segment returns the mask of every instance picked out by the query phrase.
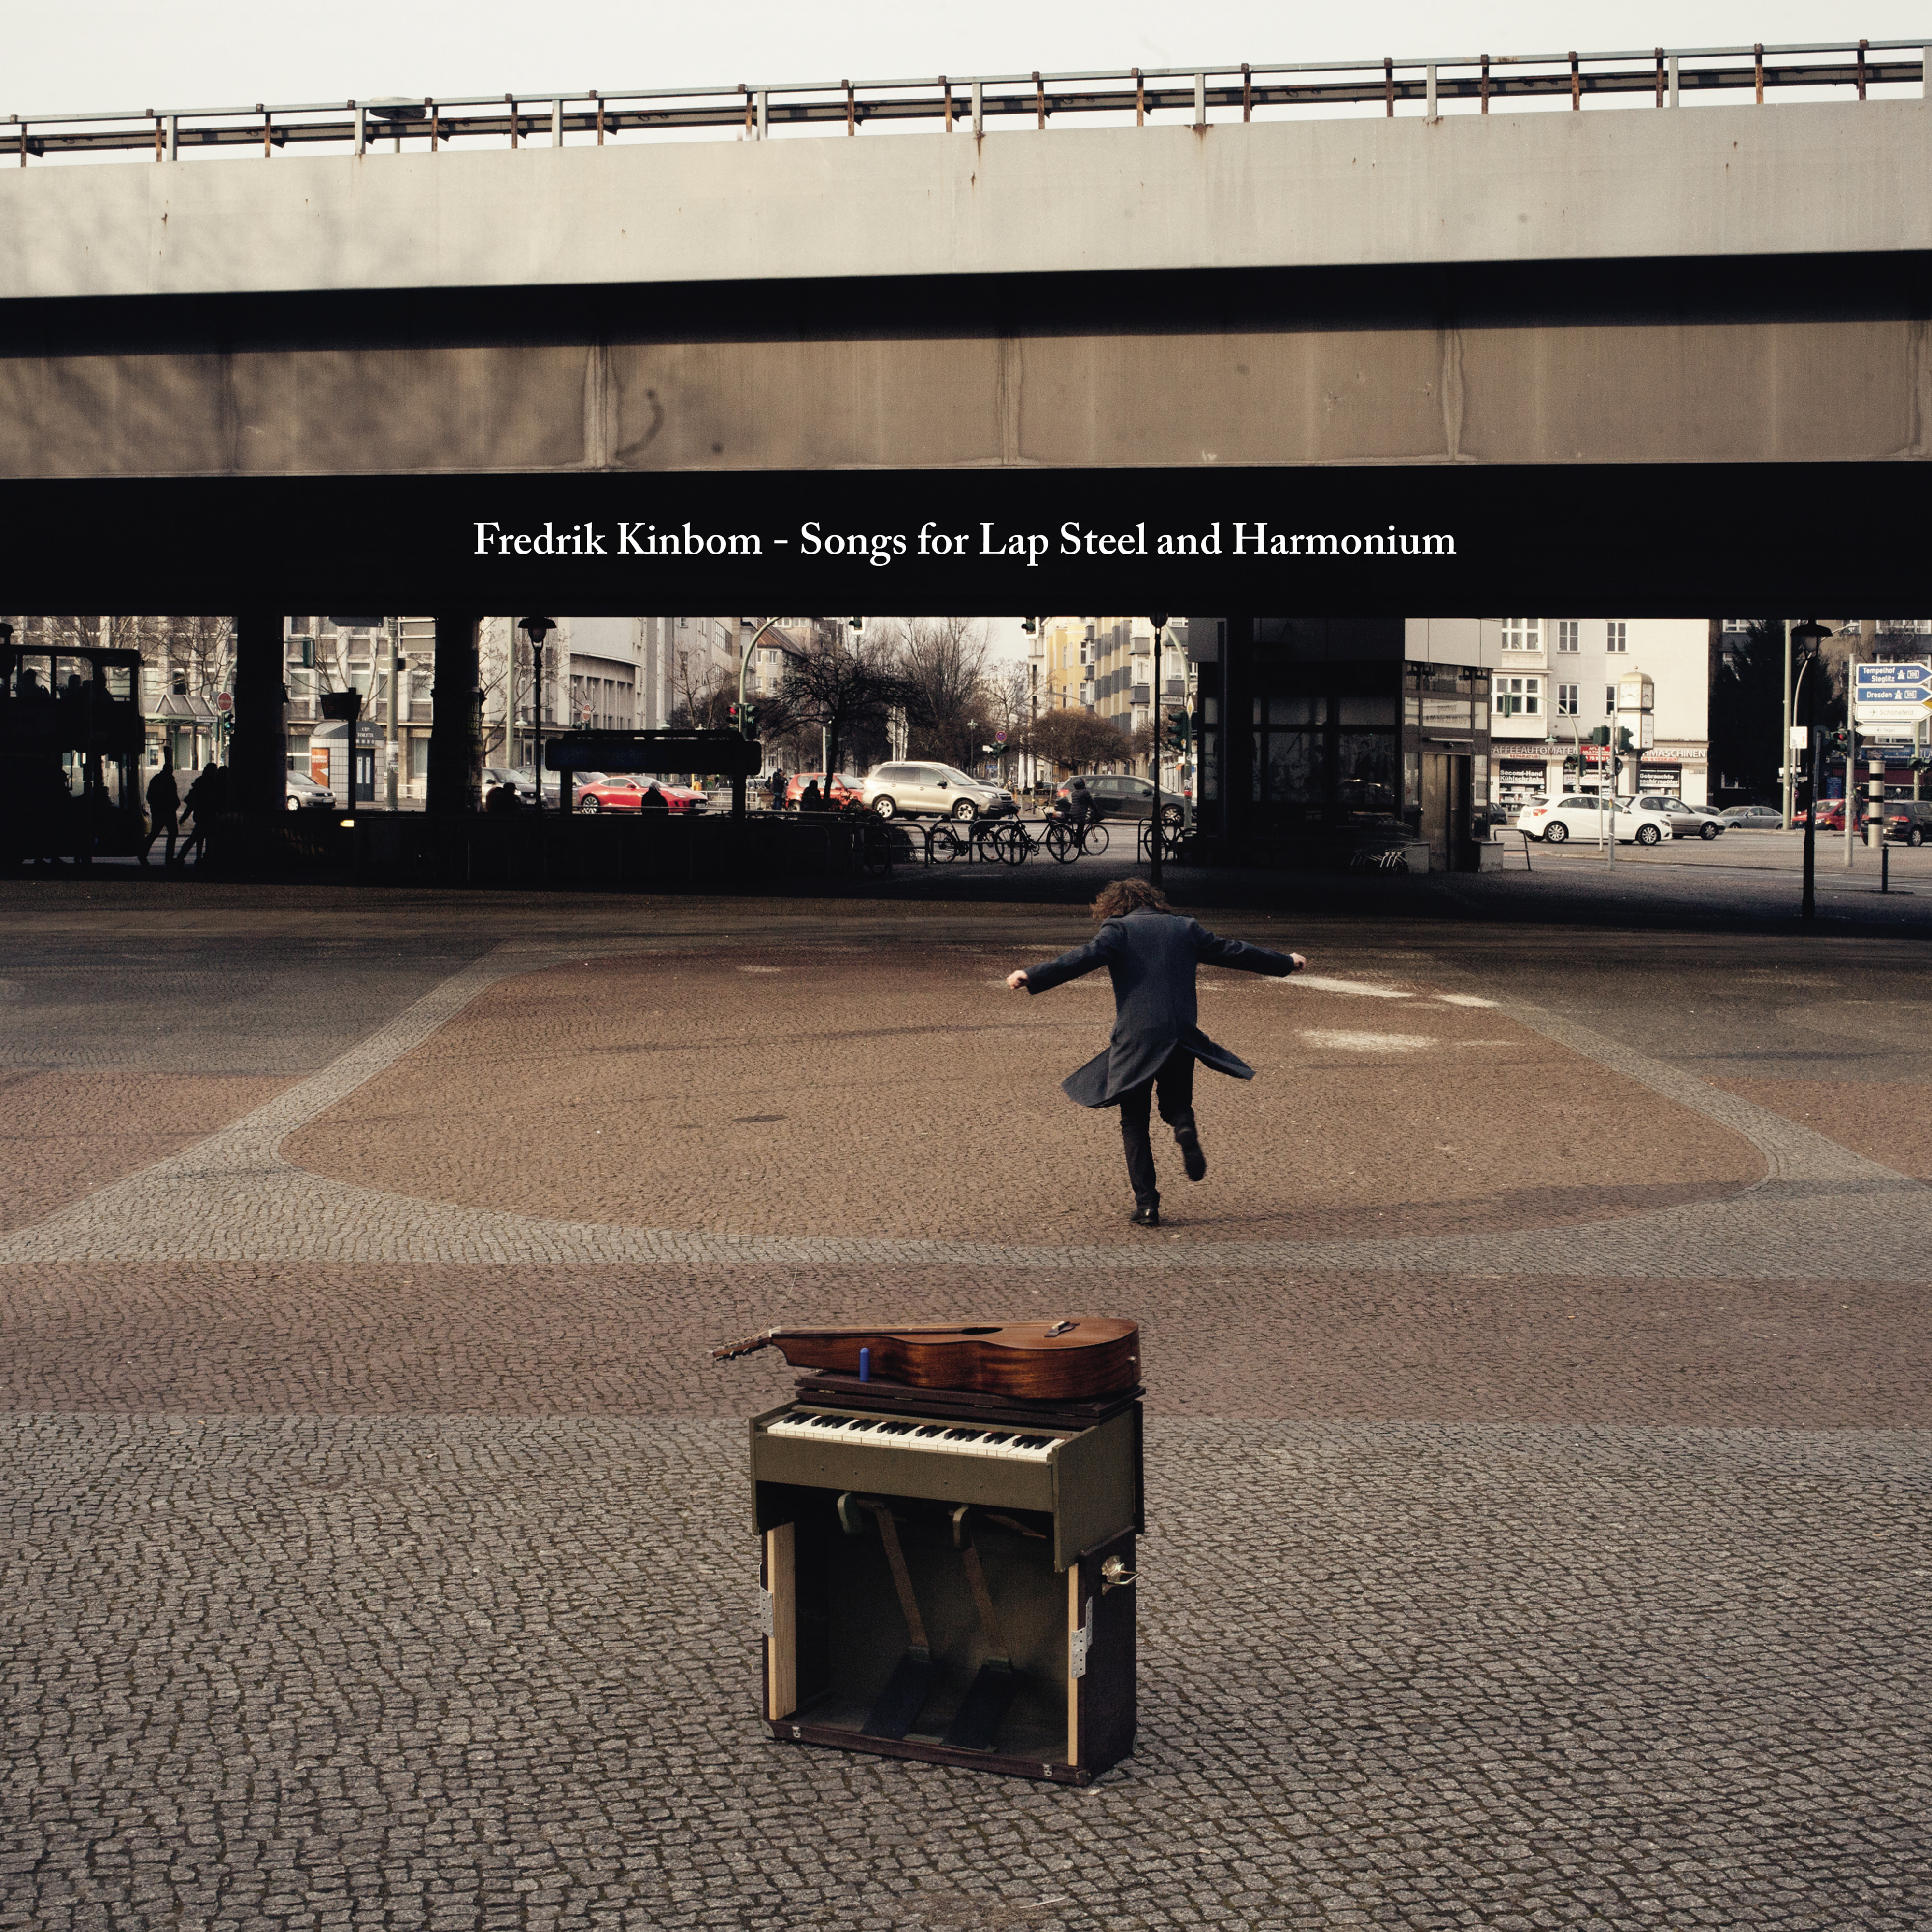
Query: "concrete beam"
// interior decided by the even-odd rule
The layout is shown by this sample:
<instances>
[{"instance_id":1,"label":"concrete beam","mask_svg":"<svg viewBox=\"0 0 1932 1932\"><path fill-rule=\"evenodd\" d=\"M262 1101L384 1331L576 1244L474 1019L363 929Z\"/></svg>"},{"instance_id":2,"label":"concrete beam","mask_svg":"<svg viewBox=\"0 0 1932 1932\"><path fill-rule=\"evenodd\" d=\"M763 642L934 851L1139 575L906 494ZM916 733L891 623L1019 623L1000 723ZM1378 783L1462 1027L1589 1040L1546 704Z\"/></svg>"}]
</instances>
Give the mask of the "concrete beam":
<instances>
[{"instance_id":1,"label":"concrete beam","mask_svg":"<svg viewBox=\"0 0 1932 1932\"><path fill-rule=\"evenodd\" d=\"M1932 448L1932 331L1924 316L1853 315L1841 319L1466 326L1342 326L931 338L466 345L13 356L0 361L0 475L22 477L602 470L656 471L1430 462L1594 462L1924 459Z\"/></svg>"},{"instance_id":2,"label":"concrete beam","mask_svg":"<svg viewBox=\"0 0 1932 1932\"><path fill-rule=\"evenodd\" d=\"M748 142L642 142L600 147L0 169L0 299L308 290L559 288L574 286L1090 272L1819 254L1932 248L1932 107L1910 101L1343 120Z\"/></svg>"}]
</instances>

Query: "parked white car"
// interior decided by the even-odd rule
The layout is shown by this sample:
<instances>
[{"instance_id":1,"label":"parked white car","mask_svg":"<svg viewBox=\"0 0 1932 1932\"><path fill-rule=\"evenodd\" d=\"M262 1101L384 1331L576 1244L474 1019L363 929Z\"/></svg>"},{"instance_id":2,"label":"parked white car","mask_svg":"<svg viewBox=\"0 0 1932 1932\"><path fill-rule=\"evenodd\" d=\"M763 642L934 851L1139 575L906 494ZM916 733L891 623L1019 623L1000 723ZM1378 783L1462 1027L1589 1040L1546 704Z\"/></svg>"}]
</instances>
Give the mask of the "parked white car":
<instances>
[{"instance_id":1,"label":"parked white car","mask_svg":"<svg viewBox=\"0 0 1932 1932\"><path fill-rule=\"evenodd\" d=\"M1568 794L1545 803L1528 805L1516 818L1516 828L1551 844L1561 844L1573 837L1600 844L1606 820L1617 842L1633 842L1648 847L1673 836L1667 815L1657 812L1640 816L1630 809L1636 800L1618 800L1616 810L1606 811L1604 801L1593 794Z\"/></svg>"}]
</instances>

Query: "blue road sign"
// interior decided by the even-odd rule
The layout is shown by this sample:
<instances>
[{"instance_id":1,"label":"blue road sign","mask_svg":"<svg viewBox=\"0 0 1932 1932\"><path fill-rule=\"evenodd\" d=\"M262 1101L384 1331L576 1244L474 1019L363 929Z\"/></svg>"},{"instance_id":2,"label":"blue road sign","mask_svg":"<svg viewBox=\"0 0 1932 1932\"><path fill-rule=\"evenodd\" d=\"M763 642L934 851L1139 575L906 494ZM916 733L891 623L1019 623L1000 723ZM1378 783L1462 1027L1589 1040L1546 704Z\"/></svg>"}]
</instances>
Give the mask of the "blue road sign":
<instances>
[{"instance_id":1,"label":"blue road sign","mask_svg":"<svg viewBox=\"0 0 1932 1932\"><path fill-rule=\"evenodd\" d=\"M1921 706L1932 694L1932 662L1901 662L1862 663L1855 666L1855 696L1858 706Z\"/></svg>"}]
</instances>

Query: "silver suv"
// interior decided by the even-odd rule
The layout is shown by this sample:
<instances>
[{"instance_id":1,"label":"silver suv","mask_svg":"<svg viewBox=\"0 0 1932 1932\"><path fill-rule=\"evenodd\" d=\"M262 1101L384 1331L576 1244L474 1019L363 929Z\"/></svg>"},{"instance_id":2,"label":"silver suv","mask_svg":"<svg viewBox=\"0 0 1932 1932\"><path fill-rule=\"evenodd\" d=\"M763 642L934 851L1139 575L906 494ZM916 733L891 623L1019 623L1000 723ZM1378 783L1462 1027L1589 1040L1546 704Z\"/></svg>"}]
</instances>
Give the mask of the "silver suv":
<instances>
[{"instance_id":1,"label":"silver suv","mask_svg":"<svg viewBox=\"0 0 1932 1932\"><path fill-rule=\"evenodd\" d=\"M1674 838L1699 837L1707 842L1716 838L1726 827L1726 821L1712 808L1693 806L1674 794L1647 794L1624 802L1619 808L1629 808L1648 814L1654 813L1666 816Z\"/></svg>"},{"instance_id":2,"label":"silver suv","mask_svg":"<svg viewBox=\"0 0 1932 1932\"><path fill-rule=\"evenodd\" d=\"M884 818L932 815L965 821L1017 814L1012 793L996 784L976 778L956 768L934 763L892 763L874 768L864 782L861 802Z\"/></svg>"}]
</instances>

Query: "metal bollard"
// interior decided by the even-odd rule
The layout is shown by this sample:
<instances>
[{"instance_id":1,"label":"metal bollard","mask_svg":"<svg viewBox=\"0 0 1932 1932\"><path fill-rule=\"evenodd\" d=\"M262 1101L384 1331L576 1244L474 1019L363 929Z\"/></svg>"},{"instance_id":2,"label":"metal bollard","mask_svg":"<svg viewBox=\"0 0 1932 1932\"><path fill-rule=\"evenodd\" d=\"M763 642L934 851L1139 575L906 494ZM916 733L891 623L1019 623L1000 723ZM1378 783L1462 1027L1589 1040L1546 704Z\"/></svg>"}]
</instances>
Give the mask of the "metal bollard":
<instances>
[{"instance_id":1,"label":"metal bollard","mask_svg":"<svg viewBox=\"0 0 1932 1932\"><path fill-rule=\"evenodd\" d=\"M1883 842L1881 834L1881 893L1888 893L1889 845Z\"/></svg>"}]
</instances>

